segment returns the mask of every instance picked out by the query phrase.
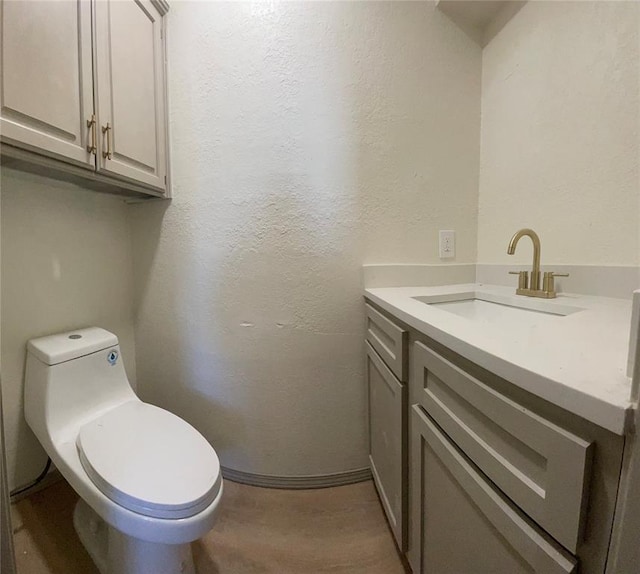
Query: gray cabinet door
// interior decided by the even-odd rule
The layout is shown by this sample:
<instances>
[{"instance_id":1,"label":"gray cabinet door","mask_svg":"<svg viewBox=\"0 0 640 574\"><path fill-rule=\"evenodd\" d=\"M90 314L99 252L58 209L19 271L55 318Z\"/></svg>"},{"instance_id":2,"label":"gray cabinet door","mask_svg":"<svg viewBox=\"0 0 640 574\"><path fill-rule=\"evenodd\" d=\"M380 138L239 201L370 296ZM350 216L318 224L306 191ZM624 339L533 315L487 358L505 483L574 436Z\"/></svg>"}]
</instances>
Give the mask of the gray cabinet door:
<instances>
[{"instance_id":1,"label":"gray cabinet door","mask_svg":"<svg viewBox=\"0 0 640 574\"><path fill-rule=\"evenodd\" d=\"M166 125L164 63L164 51L162 37L162 16L148 0L99 0L95 5L96 84L98 120L100 127L98 171L164 190L166 186Z\"/></svg>"},{"instance_id":2,"label":"gray cabinet door","mask_svg":"<svg viewBox=\"0 0 640 574\"><path fill-rule=\"evenodd\" d=\"M577 561L530 520L496 489L456 447L417 404L411 408L412 424L412 456L415 461L413 483L417 495L412 502L412 511L416 513L414 524L419 525L414 534L414 544L421 549L420 573L425 574L568 574L577 572Z\"/></svg>"},{"instance_id":3,"label":"gray cabinet door","mask_svg":"<svg viewBox=\"0 0 640 574\"><path fill-rule=\"evenodd\" d=\"M406 551L406 454L405 450L406 438L406 427L404 418L406 410L406 387L400 383L367 341L366 346L366 368L369 398L369 416L370 462L375 484L397 544L401 551Z\"/></svg>"},{"instance_id":4,"label":"gray cabinet door","mask_svg":"<svg viewBox=\"0 0 640 574\"><path fill-rule=\"evenodd\" d=\"M87 125L94 111L93 94L91 28L91 5L84 0L71 0L63 2L3 1L0 5L1 92L0 132L4 143L95 169L95 156L87 149L91 141L92 125Z\"/></svg>"},{"instance_id":5,"label":"gray cabinet door","mask_svg":"<svg viewBox=\"0 0 640 574\"><path fill-rule=\"evenodd\" d=\"M593 443L558 426L494 390L459 367L421 343L417 341L413 347L413 374L419 390L417 401L462 451L517 505L571 552L577 552L585 525Z\"/></svg>"}]
</instances>

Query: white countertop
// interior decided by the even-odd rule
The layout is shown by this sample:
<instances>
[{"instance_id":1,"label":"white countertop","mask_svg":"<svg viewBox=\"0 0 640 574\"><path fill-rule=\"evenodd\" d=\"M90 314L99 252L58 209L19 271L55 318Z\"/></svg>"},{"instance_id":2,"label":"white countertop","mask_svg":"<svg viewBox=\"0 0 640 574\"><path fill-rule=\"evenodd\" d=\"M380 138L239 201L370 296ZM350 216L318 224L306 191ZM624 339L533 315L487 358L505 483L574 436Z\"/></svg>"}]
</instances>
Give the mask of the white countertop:
<instances>
[{"instance_id":1,"label":"white countertop","mask_svg":"<svg viewBox=\"0 0 640 574\"><path fill-rule=\"evenodd\" d=\"M512 287L478 284L464 284L432 287L365 288L365 296L385 310L413 328L446 346L455 352L516 385L548 401L618 434L628 431L632 421L631 380L626 374L632 304L629 300L561 293L556 299L542 301L549 308L555 306L562 312L568 307L581 309L566 316L531 313L523 320L502 317L499 321L469 319L455 314L442 307L426 304L413 297L439 296L462 292L476 292L535 305L536 299L515 295Z\"/></svg>"}]
</instances>

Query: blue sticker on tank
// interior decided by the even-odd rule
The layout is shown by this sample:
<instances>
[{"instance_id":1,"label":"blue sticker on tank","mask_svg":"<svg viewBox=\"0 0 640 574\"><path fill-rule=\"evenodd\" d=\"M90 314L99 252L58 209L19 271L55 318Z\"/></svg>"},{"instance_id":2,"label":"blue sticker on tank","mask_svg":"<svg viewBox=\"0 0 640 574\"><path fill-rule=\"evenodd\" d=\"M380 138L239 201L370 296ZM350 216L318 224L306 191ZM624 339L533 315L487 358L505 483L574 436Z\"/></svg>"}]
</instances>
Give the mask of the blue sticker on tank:
<instances>
[{"instance_id":1,"label":"blue sticker on tank","mask_svg":"<svg viewBox=\"0 0 640 574\"><path fill-rule=\"evenodd\" d=\"M118 352L115 350L113 350L109 352L107 359L110 365L114 366L117 362L118 358Z\"/></svg>"}]
</instances>

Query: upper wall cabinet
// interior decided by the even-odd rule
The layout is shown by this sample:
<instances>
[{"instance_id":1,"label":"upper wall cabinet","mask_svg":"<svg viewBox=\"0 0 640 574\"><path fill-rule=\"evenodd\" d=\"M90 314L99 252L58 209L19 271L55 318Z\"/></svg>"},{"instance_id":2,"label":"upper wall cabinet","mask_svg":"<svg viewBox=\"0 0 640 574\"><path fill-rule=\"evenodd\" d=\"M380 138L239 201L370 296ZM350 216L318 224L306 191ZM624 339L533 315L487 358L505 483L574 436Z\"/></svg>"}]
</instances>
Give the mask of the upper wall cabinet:
<instances>
[{"instance_id":1,"label":"upper wall cabinet","mask_svg":"<svg viewBox=\"0 0 640 574\"><path fill-rule=\"evenodd\" d=\"M2 1L2 62L1 127L2 141L14 145L91 167L96 164L88 149L89 133L87 122L94 112L93 95L91 17L91 4L79 0L75 2L38 2Z\"/></svg>"},{"instance_id":2,"label":"upper wall cabinet","mask_svg":"<svg viewBox=\"0 0 640 574\"><path fill-rule=\"evenodd\" d=\"M162 37L162 17L149 1L98 0L95 5L96 9L95 27L97 63L96 73L98 114L101 130L103 150L99 158L99 169L112 174L133 179L158 188L164 188L166 171L164 68Z\"/></svg>"},{"instance_id":3,"label":"upper wall cabinet","mask_svg":"<svg viewBox=\"0 0 640 574\"><path fill-rule=\"evenodd\" d=\"M163 17L169 7L164 0L68 0L64 2L2 1L0 5L2 74L0 131L4 163L18 161L18 167L33 168L64 179L84 179L104 191L130 192L135 195L169 196L166 116L164 24Z\"/></svg>"}]
</instances>

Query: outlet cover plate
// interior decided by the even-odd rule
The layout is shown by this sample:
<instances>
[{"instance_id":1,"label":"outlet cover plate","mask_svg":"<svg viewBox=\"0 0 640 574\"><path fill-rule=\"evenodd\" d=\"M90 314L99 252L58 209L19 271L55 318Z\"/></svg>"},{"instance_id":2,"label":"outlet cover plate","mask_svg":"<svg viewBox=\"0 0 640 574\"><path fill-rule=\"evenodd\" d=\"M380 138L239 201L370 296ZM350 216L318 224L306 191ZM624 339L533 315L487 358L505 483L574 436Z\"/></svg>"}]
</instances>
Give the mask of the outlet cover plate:
<instances>
[{"instance_id":1,"label":"outlet cover plate","mask_svg":"<svg viewBox=\"0 0 640 574\"><path fill-rule=\"evenodd\" d=\"M455 258L455 230L439 230L439 257L443 259Z\"/></svg>"}]
</instances>

